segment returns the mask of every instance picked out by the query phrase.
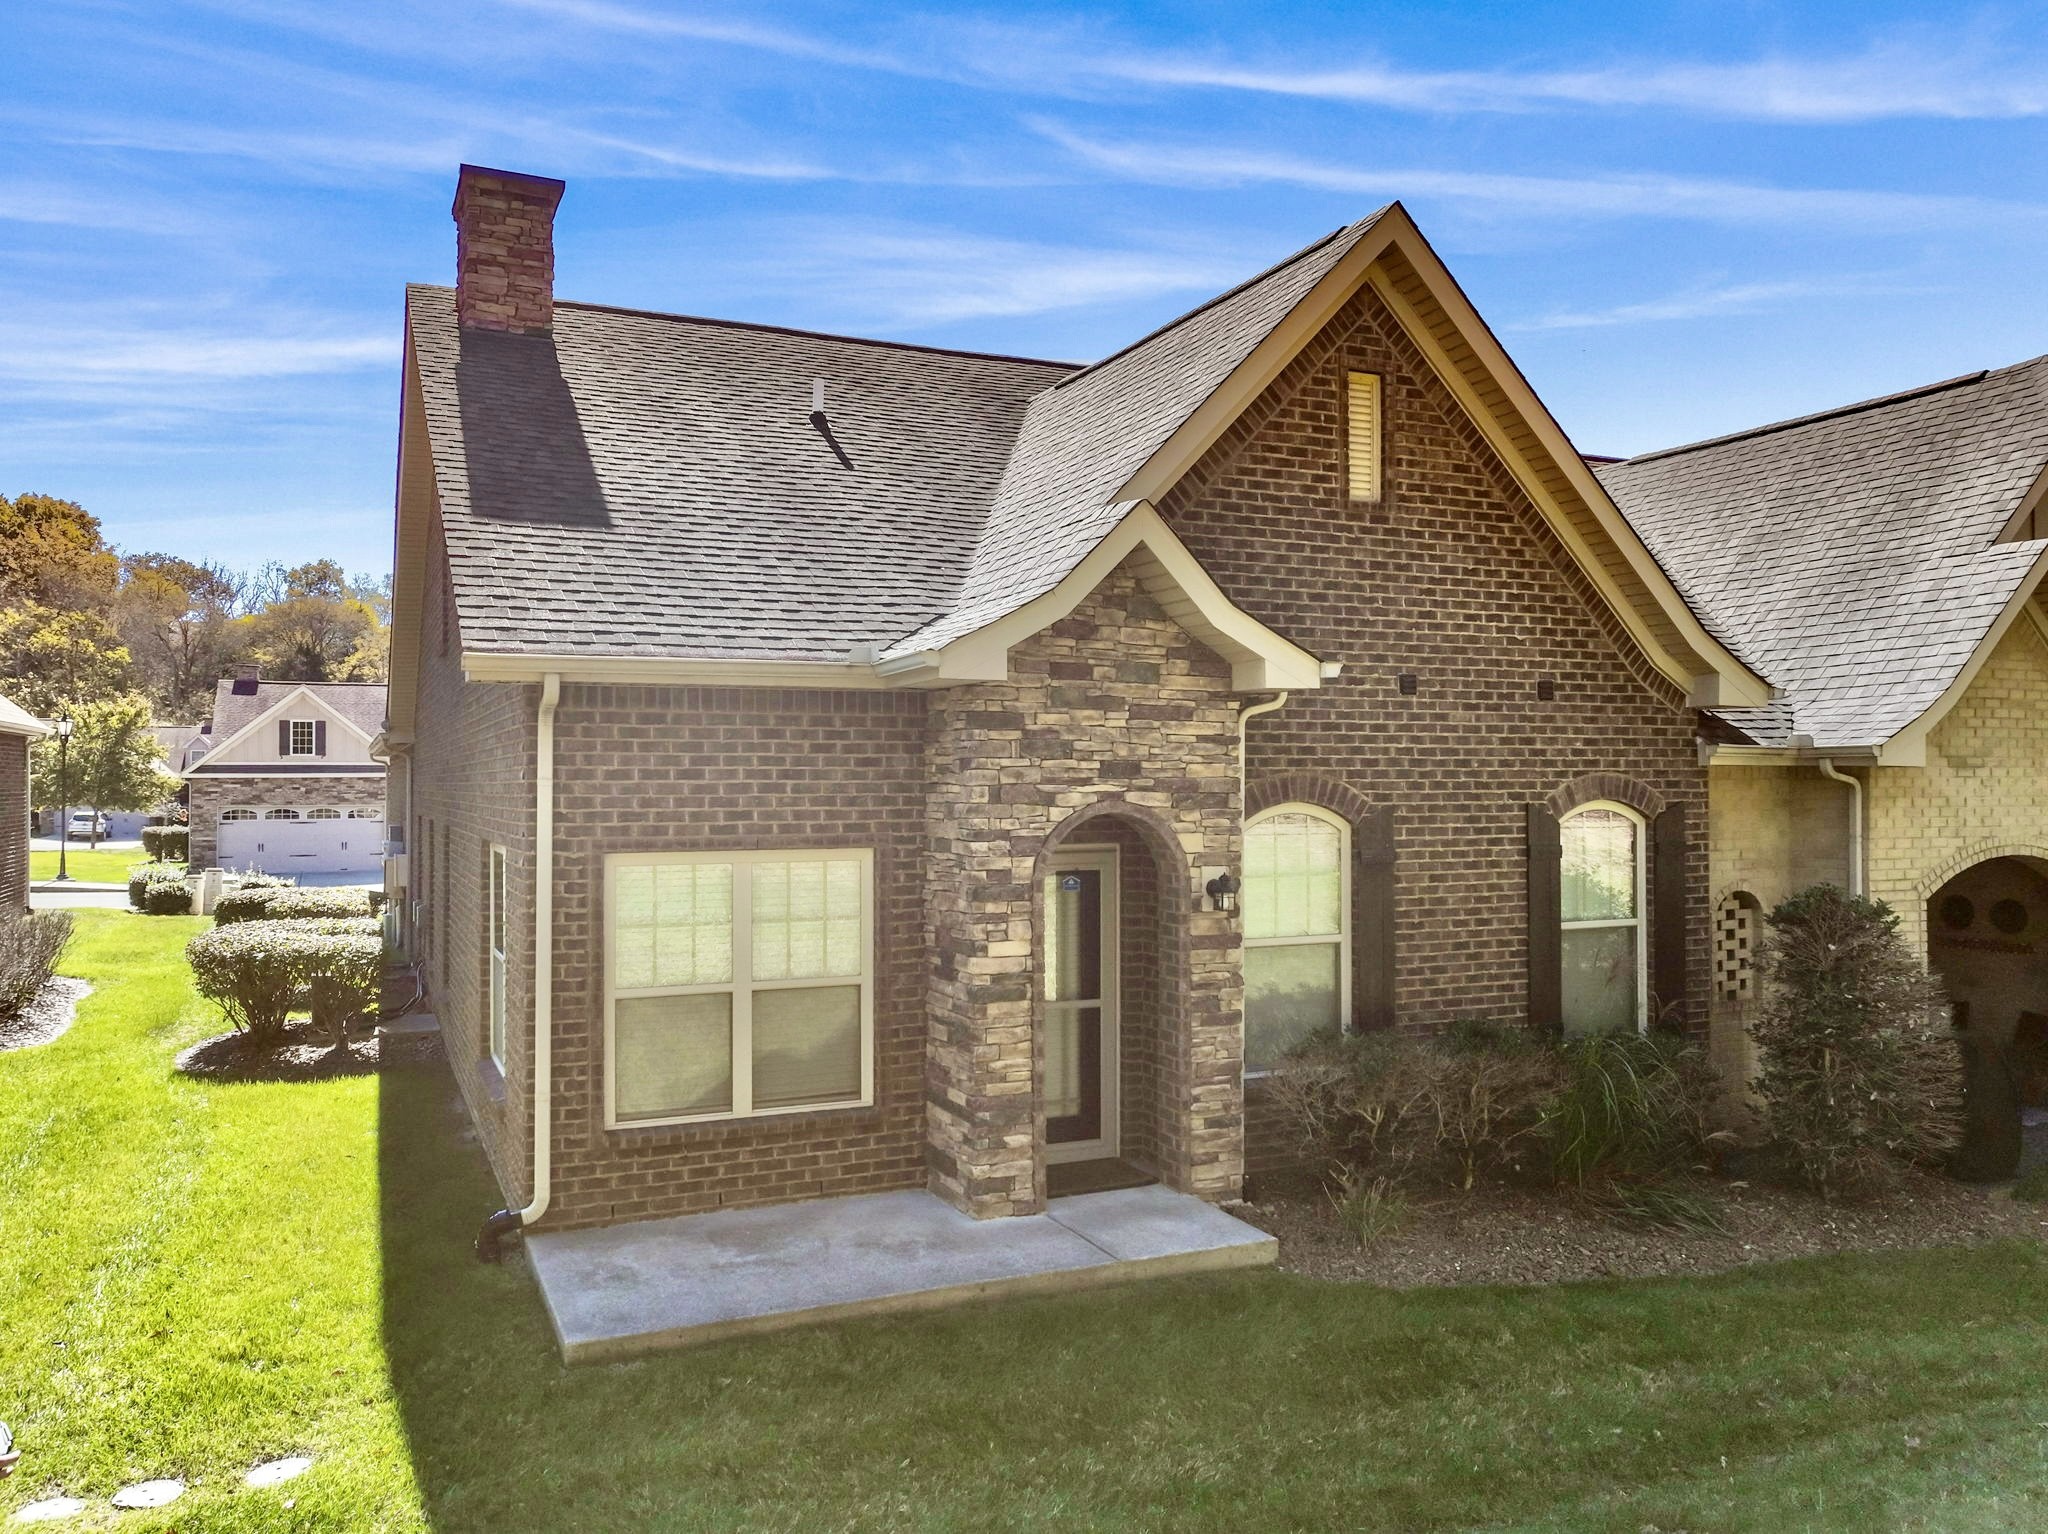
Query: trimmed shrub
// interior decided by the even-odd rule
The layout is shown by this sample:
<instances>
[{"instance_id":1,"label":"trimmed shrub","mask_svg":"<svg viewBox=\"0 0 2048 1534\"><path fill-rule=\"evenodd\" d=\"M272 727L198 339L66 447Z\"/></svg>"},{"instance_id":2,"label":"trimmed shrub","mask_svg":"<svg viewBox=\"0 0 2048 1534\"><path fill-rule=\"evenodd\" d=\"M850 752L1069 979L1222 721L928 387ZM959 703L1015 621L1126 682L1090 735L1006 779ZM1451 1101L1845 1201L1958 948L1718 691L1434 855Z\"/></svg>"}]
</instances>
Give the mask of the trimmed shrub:
<instances>
[{"instance_id":1,"label":"trimmed shrub","mask_svg":"<svg viewBox=\"0 0 2048 1534\"><path fill-rule=\"evenodd\" d=\"M148 826L141 830L141 842L145 851L154 861L186 863L189 857L189 828L185 826Z\"/></svg>"},{"instance_id":2,"label":"trimmed shrub","mask_svg":"<svg viewBox=\"0 0 2048 1534\"><path fill-rule=\"evenodd\" d=\"M1876 1195L1895 1185L1902 1165L1937 1163L1957 1146L1963 1121L1962 1059L1938 981L1926 973L1898 934L1899 917L1885 904L1821 885L1789 898L1766 917L1768 936L1758 955L1759 975L1767 982L1754 1032L1762 1063L1756 1089L1772 1136L1794 1173L1826 1197Z\"/></svg>"},{"instance_id":3,"label":"trimmed shrub","mask_svg":"<svg viewBox=\"0 0 2048 1534\"><path fill-rule=\"evenodd\" d=\"M372 908L366 892L356 888L304 889L293 886L265 886L244 888L223 896L215 907L215 920L221 925L260 920L353 919L371 916Z\"/></svg>"},{"instance_id":4,"label":"trimmed shrub","mask_svg":"<svg viewBox=\"0 0 2048 1534\"><path fill-rule=\"evenodd\" d=\"M157 884L182 883L187 874L186 866L179 864L146 863L130 867L128 877L128 897L130 905L138 911L147 911L145 893L150 886Z\"/></svg>"},{"instance_id":5,"label":"trimmed shrub","mask_svg":"<svg viewBox=\"0 0 2048 1534\"><path fill-rule=\"evenodd\" d=\"M11 1020L20 1014L50 981L72 933L72 916L66 911L35 911L16 916L0 917L0 1020Z\"/></svg>"},{"instance_id":6,"label":"trimmed shrub","mask_svg":"<svg viewBox=\"0 0 2048 1534\"><path fill-rule=\"evenodd\" d=\"M1719 1091L1704 1051L1669 1033L1593 1036L1563 1045L1564 1073L1561 1091L1544 1116L1553 1169L1559 1181L1586 1187L1618 1177L1651 1178L1687 1162L1704 1160L1713 1133L1705 1114Z\"/></svg>"},{"instance_id":7,"label":"trimmed shrub","mask_svg":"<svg viewBox=\"0 0 2048 1534\"><path fill-rule=\"evenodd\" d=\"M189 915L192 910L192 891L183 880L173 881L160 881L149 883L144 889L142 909L146 915Z\"/></svg>"},{"instance_id":8,"label":"trimmed shrub","mask_svg":"<svg viewBox=\"0 0 2048 1534\"><path fill-rule=\"evenodd\" d=\"M319 1020L339 1037L347 1022L375 1007L383 962L383 945L373 922L358 919L243 921L205 931L186 946L198 991L218 1004L232 1025L260 1042L273 1043L282 1032L290 1014L317 993L324 1016Z\"/></svg>"}]
</instances>

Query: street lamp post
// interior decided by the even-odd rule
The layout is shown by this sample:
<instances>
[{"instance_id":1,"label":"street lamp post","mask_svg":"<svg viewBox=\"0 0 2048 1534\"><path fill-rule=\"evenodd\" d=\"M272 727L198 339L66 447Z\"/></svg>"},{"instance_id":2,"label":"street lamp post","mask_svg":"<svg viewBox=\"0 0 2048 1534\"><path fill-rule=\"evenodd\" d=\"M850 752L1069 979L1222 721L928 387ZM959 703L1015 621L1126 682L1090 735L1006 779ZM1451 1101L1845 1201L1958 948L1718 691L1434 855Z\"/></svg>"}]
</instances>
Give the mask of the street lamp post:
<instances>
[{"instance_id":1,"label":"street lamp post","mask_svg":"<svg viewBox=\"0 0 2048 1534\"><path fill-rule=\"evenodd\" d=\"M68 775L68 743L73 730L73 721L67 716L54 721L60 755L60 792L68 798L70 786ZM54 882L72 882L67 869L69 806L67 801L60 809L59 837L60 841L60 866Z\"/></svg>"}]
</instances>

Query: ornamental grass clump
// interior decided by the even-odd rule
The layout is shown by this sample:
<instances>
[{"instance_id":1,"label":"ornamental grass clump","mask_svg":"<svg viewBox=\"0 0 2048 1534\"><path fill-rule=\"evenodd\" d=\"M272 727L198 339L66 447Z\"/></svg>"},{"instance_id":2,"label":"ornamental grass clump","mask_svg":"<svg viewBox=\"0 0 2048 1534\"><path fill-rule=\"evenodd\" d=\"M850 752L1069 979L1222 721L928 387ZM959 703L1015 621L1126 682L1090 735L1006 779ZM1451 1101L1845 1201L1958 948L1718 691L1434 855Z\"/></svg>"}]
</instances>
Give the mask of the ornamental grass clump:
<instances>
[{"instance_id":1,"label":"ornamental grass clump","mask_svg":"<svg viewBox=\"0 0 2048 1534\"><path fill-rule=\"evenodd\" d=\"M274 1044L282 1038L290 1015L318 997L323 1016L320 1021L339 1043L348 1023L374 1009L383 966L383 945L373 920L353 918L238 922L213 928L190 941L186 950L198 992L218 1004L231 1024L259 1044Z\"/></svg>"},{"instance_id":2,"label":"ornamental grass clump","mask_svg":"<svg viewBox=\"0 0 2048 1534\"><path fill-rule=\"evenodd\" d=\"M1887 904L1820 885L1792 897L1766 916L1768 935L1757 956L1764 997L1753 1031L1762 1064L1755 1085L1772 1139L1795 1174L1826 1197L1874 1197L1896 1187L1904 1166L1939 1163L1956 1148L1963 1124L1963 1066L1941 989L1898 935L1899 919Z\"/></svg>"},{"instance_id":3,"label":"ornamental grass clump","mask_svg":"<svg viewBox=\"0 0 2048 1534\"><path fill-rule=\"evenodd\" d=\"M1561 1091L1546 1111L1544 1126L1557 1181L1585 1189L1619 1178L1650 1179L1706 1159L1710 1143L1719 1137L1706 1117L1719 1092L1704 1050L1672 1033L1594 1035L1569 1041L1562 1046L1564 1067Z\"/></svg>"},{"instance_id":4,"label":"ornamental grass clump","mask_svg":"<svg viewBox=\"0 0 2048 1534\"><path fill-rule=\"evenodd\" d=\"M30 1005L50 981L72 934L72 915L63 911L33 911L24 914L0 917L0 1023L14 1020Z\"/></svg>"}]
</instances>

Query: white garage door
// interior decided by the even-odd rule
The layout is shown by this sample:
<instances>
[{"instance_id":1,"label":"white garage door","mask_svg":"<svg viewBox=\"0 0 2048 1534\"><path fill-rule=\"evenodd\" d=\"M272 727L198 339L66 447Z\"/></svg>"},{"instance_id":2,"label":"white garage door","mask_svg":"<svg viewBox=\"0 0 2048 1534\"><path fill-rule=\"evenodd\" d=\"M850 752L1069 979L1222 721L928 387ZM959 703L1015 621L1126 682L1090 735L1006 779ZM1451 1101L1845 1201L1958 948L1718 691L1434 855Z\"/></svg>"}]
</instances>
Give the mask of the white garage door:
<instances>
[{"instance_id":1,"label":"white garage door","mask_svg":"<svg viewBox=\"0 0 2048 1534\"><path fill-rule=\"evenodd\" d=\"M261 805L224 810L218 828L220 865L230 869L251 869L281 875L308 873L374 873L381 867L383 827L379 811L358 809L265 807Z\"/></svg>"}]
</instances>

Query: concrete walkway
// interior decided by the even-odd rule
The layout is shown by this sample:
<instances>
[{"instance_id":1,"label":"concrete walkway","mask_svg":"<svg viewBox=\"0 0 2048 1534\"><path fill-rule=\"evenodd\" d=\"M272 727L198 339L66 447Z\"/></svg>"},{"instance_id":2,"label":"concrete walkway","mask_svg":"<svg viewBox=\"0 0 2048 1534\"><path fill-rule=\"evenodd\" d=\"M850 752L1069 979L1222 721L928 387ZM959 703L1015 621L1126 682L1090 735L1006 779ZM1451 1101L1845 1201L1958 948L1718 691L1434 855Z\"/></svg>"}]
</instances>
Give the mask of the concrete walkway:
<instances>
[{"instance_id":1,"label":"concrete walkway","mask_svg":"<svg viewBox=\"0 0 2048 1534\"><path fill-rule=\"evenodd\" d=\"M1278 1252L1274 1238L1195 1198L1154 1186L1055 1199L1044 1214L977 1221L920 1189L655 1220L527 1238L529 1256L566 1363L590 1362L819 1321L927 1309L977 1298L1059 1291L1156 1276L1270 1264Z\"/></svg>"}]
</instances>

